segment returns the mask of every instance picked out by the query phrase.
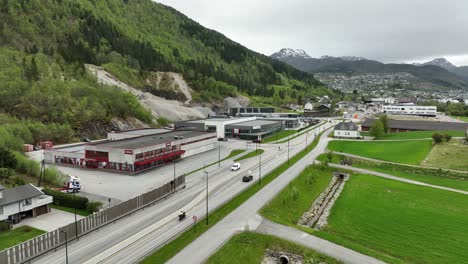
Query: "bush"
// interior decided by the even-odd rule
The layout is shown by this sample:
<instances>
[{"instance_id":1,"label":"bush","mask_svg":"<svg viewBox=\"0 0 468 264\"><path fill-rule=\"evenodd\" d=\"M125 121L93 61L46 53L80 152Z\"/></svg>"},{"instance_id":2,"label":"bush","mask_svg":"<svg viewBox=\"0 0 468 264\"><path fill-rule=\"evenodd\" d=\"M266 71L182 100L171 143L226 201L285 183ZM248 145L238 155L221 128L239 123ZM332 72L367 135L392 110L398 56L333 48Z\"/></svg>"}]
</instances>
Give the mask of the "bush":
<instances>
[{"instance_id":1,"label":"bush","mask_svg":"<svg viewBox=\"0 0 468 264\"><path fill-rule=\"evenodd\" d=\"M384 126L381 120L376 120L372 126L371 127L369 133L370 135L376 137L374 138L379 138L383 137L384 133Z\"/></svg>"},{"instance_id":2,"label":"bush","mask_svg":"<svg viewBox=\"0 0 468 264\"><path fill-rule=\"evenodd\" d=\"M17 176L15 177L14 178L14 184L15 186L19 186L27 184L27 183L24 179Z\"/></svg>"},{"instance_id":3,"label":"bush","mask_svg":"<svg viewBox=\"0 0 468 264\"><path fill-rule=\"evenodd\" d=\"M5 177L7 179L15 175L15 171L13 169L7 168L0 168L0 177Z\"/></svg>"},{"instance_id":4,"label":"bush","mask_svg":"<svg viewBox=\"0 0 468 264\"><path fill-rule=\"evenodd\" d=\"M6 231L10 229L10 226L8 222L4 221L0 221L0 232Z\"/></svg>"},{"instance_id":5,"label":"bush","mask_svg":"<svg viewBox=\"0 0 468 264\"><path fill-rule=\"evenodd\" d=\"M46 182L59 186L61 186L65 180L66 176L55 167L47 167L45 173L45 178Z\"/></svg>"},{"instance_id":6,"label":"bush","mask_svg":"<svg viewBox=\"0 0 468 264\"><path fill-rule=\"evenodd\" d=\"M53 202L54 204L72 208L81 209L82 209L86 210L89 202L88 198L76 195L73 195L65 193L51 189L46 188L42 190L44 193L53 197Z\"/></svg>"},{"instance_id":7,"label":"bush","mask_svg":"<svg viewBox=\"0 0 468 264\"><path fill-rule=\"evenodd\" d=\"M103 205L103 203L99 201L92 201L94 202L89 202L87 206L86 210L91 213L98 212Z\"/></svg>"},{"instance_id":8,"label":"bush","mask_svg":"<svg viewBox=\"0 0 468 264\"><path fill-rule=\"evenodd\" d=\"M436 144L441 143L443 140L443 135L436 133L435 132L432 136L433 139Z\"/></svg>"},{"instance_id":9,"label":"bush","mask_svg":"<svg viewBox=\"0 0 468 264\"><path fill-rule=\"evenodd\" d=\"M448 142L451 140L452 136L448 134L445 134L444 137L445 141Z\"/></svg>"}]
</instances>

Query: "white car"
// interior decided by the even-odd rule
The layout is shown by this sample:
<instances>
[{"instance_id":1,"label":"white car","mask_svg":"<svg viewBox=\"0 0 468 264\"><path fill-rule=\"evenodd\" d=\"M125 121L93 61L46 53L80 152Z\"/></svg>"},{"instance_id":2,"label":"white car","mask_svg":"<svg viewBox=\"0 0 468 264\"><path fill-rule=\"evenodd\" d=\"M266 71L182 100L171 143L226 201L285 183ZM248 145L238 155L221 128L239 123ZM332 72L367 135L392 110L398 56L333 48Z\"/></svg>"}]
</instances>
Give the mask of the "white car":
<instances>
[{"instance_id":1,"label":"white car","mask_svg":"<svg viewBox=\"0 0 468 264\"><path fill-rule=\"evenodd\" d=\"M234 163L231 167L231 171L235 171L240 170L240 167L241 169L240 163Z\"/></svg>"}]
</instances>

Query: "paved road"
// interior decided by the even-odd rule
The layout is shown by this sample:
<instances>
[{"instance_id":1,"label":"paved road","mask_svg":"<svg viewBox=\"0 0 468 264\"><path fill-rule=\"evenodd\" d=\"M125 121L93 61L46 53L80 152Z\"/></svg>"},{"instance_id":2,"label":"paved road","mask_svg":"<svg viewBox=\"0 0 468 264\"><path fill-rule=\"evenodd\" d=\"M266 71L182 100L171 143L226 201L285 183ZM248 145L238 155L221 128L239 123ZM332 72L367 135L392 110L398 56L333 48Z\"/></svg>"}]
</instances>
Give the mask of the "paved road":
<instances>
[{"instance_id":1,"label":"paved road","mask_svg":"<svg viewBox=\"0 0 468 264\"><path fill-rule=\"evenodd\" d=\"M428 169L441 169L441 168L435 167L426 166L418 165L407 164L394 162L376 159L366 157L347 153L341 152L335 152L335 151L332 153L345 156L369 161L373 162L384 163L399 165L403 166L419 168ZM447 171L451 171L459 173L463 173L468 174L468 171L449 169L442 168L444 170Z\"/></svg>"},{"instance_id":2,"label":"paved road","mask_svg":"<svg viewBox=\"0 0 468 264\"><path fill-rule=\"evenodd\" d=\"M94 232L69 244L69 257L70 263L134 263L164 244L170 239L192 226L191 216L196 215L201 219L205 214L205 174L201 171L187 177L187 188L180 191L171 197L155 205L100 229L98 232ZM258 158L253 158L241 162L242 166L241 170L237 172L230 172L231 159L223 162L219 168L217 164L208 168L210 185L209 192L209 211L214 210L252 184L257 184L258 174ZM280 145L282 150L278 151L278 145L270 145L266 144L261 146L266 150L262 157L262 175L266 174L287 159L287 144ZM32 263L62 263L65 253L63 248L37 259ZM305 136L291 140L290 151L291 156L304 149L305 143ZM249 171L253 173L255 181L248 183L243 183L240 178ZM187 219L181 222L177 221L177 213L181 210L187 211ZM312 143L312 136L308 143Z\"/></svg>"},{"instance_id":3,"label":"paved road","mask_svg":"<svg viewBox=\"0 0 468 264\"><path fill-rule=\"evenodd\" d=\"M261 208L284 188L306 168L310 164L314 161L316 157L324 152L327 146L329 140L327 132L321 138L317 147L313 150L300 161L292 166L267 186L258 192L239 207L211 228L181 251L168 262L176 264L181 263L201 263L214 253L217 249L230 239L232 235L239 231L245 230L247 225L251 231L256 229L262 224L262 219L257 213Z\"/></svg>"},{"instance_id":4,"label":"paved road","mask_svg":"<svg viewBox=\"0 0 468 264\"><path fill-rule=\"evenodd\" d=\"M256 231L260 233L276 236L294 242L315 250L342 261L345 263L356 264L381 264L386 263L371 257L367 256L344 247L330 242L328 241L311 235L294 228L274 223L265 219L261 223Z\"/></svg>"},{"instance_id":5,"label":"paved road","mask_svg":"<svg viewBox=\"0 0 468 264\"><path fill-rule=\"evenodd\" d=\"M343 169L349 170L361 173L374 175L380 177L398 181L407 183L417 185L434 188L463 194L468 195L468 191L465 191L457 189L446 187L435 185L425 183L400 177L388 174L377 172L370 170L359 168L347 166L336 164L329 164L330 167L338 168Z\"/></svg>"}]
</instances>

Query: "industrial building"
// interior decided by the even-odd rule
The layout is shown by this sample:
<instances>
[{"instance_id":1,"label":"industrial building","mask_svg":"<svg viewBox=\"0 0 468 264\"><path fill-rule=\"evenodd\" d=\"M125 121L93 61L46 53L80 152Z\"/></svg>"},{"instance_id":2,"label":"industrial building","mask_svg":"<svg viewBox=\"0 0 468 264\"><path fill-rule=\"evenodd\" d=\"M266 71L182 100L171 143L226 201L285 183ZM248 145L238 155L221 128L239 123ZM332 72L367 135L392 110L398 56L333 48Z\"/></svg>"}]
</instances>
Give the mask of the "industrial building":
<instances>
[{"instance_id":1,"label":"industrial building","mask_svg":"<svg viewBox=\"0 0 468 264\"><path fill-rule=\"evenodd\" d=\"M229 114L231 116L238 116L243 113L273 113L275 112L275 108L271 107L230 107L229 109L228 107L227 114Z\"/></svg>"},{"instance_id":2,"label":"industrial building","mask_svg":"<svg viewBox=\"0 0 468 264\"><path fill-rule=\"evenodd\" d=\"M258 117L258 119L273 121L278 121L282 123L282 129L298 129L302 128L303 124L303 122L301 122L301 119L297 113L240 113L239 116L244 117Z\"/></svg>"},{"instance_id":3,"label":"industrial building","mask_svg":"<svg viewBox=\"0 0 468 264\"><path fill-rule=\"evenodd\" d=\"M382 107L382 111L383 113L399 115L410 115L427 116L431 116L435 117L437 113L437 107L435 106L426 106L404 105L383 105Z\"/></svg>"},{"instance_id":4,"label":"industrial building","mask_svg":"<svg viewBox=\"0 0 468 264\"><path fill-rule=\"evenodd\" d=\"M267 136L280 131L283 129L282 122L271 120L259 119L256 117L244 117L240 118L217 118L198 120L175 122L175 129L182 129L199 130L211 132L216 132L217 138L230 138L232 137L244 139L261 139Z\"/></svg>"},{"instance_id":5,"label":"industrial building","mask_svg":"<svg viewBox=\"0 0 468 264\"><path fill-rule=\"evenodd\" d=\"M55 148L51 150L45 151L45 161L50 163L65 164L87 168L100 169L124 172L130 174L153 168L175 160L187 157L213 149L217 147L216 133L197 131L158 131L144 130L136 131L137 130L119 133L110 133L108 140L85 144L84 147L75 147L76 151L72 148Z\"/></svg>"}]
</instances>

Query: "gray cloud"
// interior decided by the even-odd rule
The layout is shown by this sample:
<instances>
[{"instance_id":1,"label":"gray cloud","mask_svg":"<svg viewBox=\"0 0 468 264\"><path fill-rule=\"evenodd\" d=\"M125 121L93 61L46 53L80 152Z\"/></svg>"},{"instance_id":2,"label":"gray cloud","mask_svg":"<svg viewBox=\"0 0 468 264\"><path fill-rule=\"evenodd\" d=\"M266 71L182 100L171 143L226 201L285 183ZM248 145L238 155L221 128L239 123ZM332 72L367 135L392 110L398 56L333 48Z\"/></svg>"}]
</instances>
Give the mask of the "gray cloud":
<instances>
[{"instance_id":1,"label":"gray cloud","mask_svg":"<svg viewBox=\"0 0 468 264\"><path fill-rule=\"evenodd\" d=\"M414 61L444 56L452 59L454 63L468 65L468 1L458 0L295 0L238 0L234 1L212 0L189 1L185 0L157 0L162 3L173 7L205 26L220 32L251 49L268 55L284 47L299 48L306 50L311 56L318 57L325 55L337 56L354 55L387 62Z\"/></svg>"}]
</instances>

